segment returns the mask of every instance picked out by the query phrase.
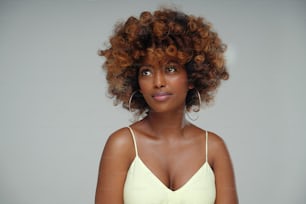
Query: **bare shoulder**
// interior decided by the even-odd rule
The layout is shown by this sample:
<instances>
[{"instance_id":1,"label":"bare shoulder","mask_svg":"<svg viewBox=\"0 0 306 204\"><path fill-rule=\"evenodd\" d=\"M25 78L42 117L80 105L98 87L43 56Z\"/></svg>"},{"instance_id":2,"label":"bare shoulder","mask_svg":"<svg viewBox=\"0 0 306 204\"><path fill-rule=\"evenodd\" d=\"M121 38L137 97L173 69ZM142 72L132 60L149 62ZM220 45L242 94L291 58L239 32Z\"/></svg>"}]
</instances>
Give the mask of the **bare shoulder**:
<instances>
[{"instance_id":1,"label":"bare shoulder","mask_svg":"<svg viewBox=\"0 0 306 204\"><path fill-rule=\"evenodd\" d=\"M211 157L211 161L212 161L211 165L215 175L217 196L215 203L225 203L238 204L238 198L236 190L235 178L233 166L231 160L230 154L224 141L221 137L214 133L209 132L209 140L208 138L209 146L209 153Z\"/></svg>"},{"instance_id":2,"label":"bare shoulder","mask_svg":"<svg viewBox=\"0 0 306 204\"><path fill-rule=\"evenodd\" d=\"M128 128L121 128L110 135L105 144L100 163L98 179L96 191L96 198L95 196L96 203L122 203L123 197L123 189L125 180L128 170L133 158L133 140Z\"/></svg>"},{"instance_id":3,"label":"bare shoulder","mask_svg":"<svg viewBox=\"0 0 306 204\"><path fill-rule=\"evenodd\" d=\"M133 155L134 155L133 140L130 132L128 128L121 128L112 133L108 138L105 144L103 154L105 155L109 155L110 157L110 153L112 156L119 155L117 156L121 155L125 157L122 158L128 159L126 158L132 159Z\"/></svg>"},{"instance_id":4,"label":"bare shoulder","mask_svg":"<svg viewBox=\"0 0 306 204\"><path fill-rule=\"evenodd\" d=\"M128 128L124 127L124 128L119 129L112 133L108 138L106 144L117 147L124 147L127 145L125 144L131 143L133 142L129 131Z\"/></svg>"},{"instance_id":5,"label":"bare shoulder","mask_svg":"<svg viewBox=\"0 0 306 204\"><path fill-rule=\"evenodd\" d=\"M209 130L208 135L209 143L209 147L213 149L226 148L226 145L224 139L220 136L213 132L210 132Z\"/></svg>"},{"instance_id":6,"label":"bare shoulder","mask_svg":"<svg viewBox=\"0 0 306 204\"><path fill-rule=\"evenodd\" d=\"M225 160L230 160L230 157L228 149L226 144L223 138L215 133L213 132L209 132L208 140L209 150L209 154L211 157L212 163L216 163L216 161L221 159L222 160L227 159Z\"/></svg>"}]
</instances>

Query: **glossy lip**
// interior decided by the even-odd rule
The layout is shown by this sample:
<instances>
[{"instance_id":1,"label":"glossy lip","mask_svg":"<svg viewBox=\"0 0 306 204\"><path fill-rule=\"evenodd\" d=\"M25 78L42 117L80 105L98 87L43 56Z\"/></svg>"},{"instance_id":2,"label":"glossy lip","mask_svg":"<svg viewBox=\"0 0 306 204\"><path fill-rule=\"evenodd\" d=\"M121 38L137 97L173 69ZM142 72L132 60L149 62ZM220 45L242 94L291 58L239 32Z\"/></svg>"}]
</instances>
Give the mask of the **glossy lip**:
<instances>
[{"instance_id":1,"label":"glossy lip","mask_svg":"<svg viewBox=\"0 0 306 204\"><path fill-rule=\"evenodd\" d=\"M171 94L167 92L157 92L159 93L155 93L152 97L157 101L161 102L166 100L173 94Z\"/></svg>"}]
</instances>

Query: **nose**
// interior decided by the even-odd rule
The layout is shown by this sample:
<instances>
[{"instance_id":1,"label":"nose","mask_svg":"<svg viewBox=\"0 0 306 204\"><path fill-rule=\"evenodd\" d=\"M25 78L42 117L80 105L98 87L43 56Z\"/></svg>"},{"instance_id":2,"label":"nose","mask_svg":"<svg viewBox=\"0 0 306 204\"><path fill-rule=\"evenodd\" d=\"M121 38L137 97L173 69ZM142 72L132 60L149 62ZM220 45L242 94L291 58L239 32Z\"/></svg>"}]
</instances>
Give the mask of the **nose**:
<instances>
[{"instance_id":1,"label":"nose","mask_svg":"<svg viewBox=\"0 0 306 204\"><path fill-rule=\"evenodd\" d=\"M164 75L161 71L157 71L154 76L154 87L159 88L165 87L166 83L166 80Z\"/></svg>"}]
</instances>

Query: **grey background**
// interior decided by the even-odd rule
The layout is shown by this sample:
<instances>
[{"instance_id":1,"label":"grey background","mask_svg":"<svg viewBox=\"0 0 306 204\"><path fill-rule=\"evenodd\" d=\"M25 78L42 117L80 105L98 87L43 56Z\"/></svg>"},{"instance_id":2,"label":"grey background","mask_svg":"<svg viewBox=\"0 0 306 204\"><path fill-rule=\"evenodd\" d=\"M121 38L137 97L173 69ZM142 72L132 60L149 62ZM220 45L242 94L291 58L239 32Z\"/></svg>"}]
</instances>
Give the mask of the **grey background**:
<instances>
[{"instance_id":1,"label":"grey background","mask_svg":"<svg viewBox=\"0 0 306 204\"><path fill-rule=\"evenodd\" d=\"M42 204L93 203L99 160L105 140L112 131L129 124L132 117L127 111L112 105L112 101L106 97L106 84L101 66L103 59L97 56L97 51L107 40L116 22L131 15L138 15L141 10L153 10L164 4L168 5L173 3L187 13L203 16L210 21L228 46L227 58L231 79L221 85L213 105L205 108L199 113L200 117L195 123L201 127L215 132L224 138L230 150L235 168L240 203L254 204L261 203L305 203L306 173L305 131L306 111L305 107L306 43L306 2L301 0L281 1L274 0L260 1L205 1L199 0L179 1L151 1L147 0L119 1L96 1L92 0L60 1L0 0L0 160L0 204Z\"/></svg>"}]
</instances>

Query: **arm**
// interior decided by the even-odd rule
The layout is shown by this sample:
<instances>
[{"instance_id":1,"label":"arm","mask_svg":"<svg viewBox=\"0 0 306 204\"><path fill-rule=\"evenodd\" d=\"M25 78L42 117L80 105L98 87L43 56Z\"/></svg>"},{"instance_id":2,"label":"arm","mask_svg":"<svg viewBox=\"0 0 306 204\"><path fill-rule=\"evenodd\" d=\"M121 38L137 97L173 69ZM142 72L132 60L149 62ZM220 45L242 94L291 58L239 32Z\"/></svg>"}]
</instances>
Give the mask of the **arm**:
<instances>
[{"instance_id":1,"label":"arm","mask_svg":"<svg viewBox=\"0 0 306 204\"><path fill-rule=\"evenodd\" d=\"M216 200L215 204L238 204L238 198L236 190L234 174L233 166L232 165L230 155L224 142L218 135L211 134L212 137L208 137L212 140L210 142L211 151L213 156L212 161L212 167L214 171L216 181Z\"/></svg>"},{"instance_id":2,"label":"arm","mask_svg":"<svg viewBox=\"0 0 306 204\"><path fill-rule=\"evenodd\" d=\"M121 129L112 134L108 139L105 145L101 159L100 164L95 199L95 204L123 204L123 190L127 172L131 162L134 156L133 146L133 142L127 129Z\"/></svg>"}]
</instances>

